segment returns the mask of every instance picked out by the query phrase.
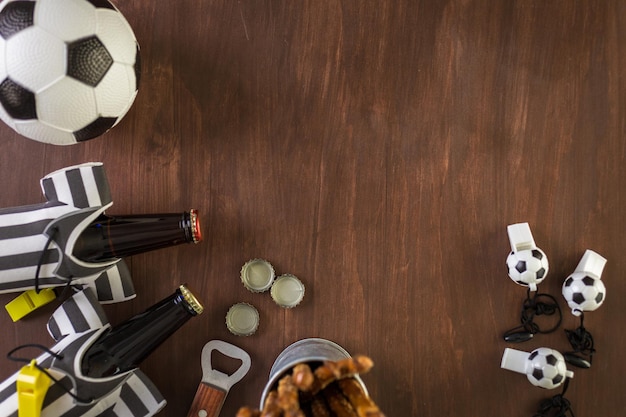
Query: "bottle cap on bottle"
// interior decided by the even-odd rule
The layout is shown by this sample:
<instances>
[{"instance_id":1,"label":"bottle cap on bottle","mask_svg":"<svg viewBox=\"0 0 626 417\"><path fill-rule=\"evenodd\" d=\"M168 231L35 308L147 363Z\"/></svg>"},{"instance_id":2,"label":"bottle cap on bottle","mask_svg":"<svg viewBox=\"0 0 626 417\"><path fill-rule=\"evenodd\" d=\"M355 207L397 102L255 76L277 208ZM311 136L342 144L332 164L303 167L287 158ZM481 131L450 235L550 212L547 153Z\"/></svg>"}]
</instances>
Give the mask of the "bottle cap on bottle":
<instances>
[{"instance_id":1,"label":"bottle cap on bottle","mask_svg":"<svg viewBox=\"0 0 626 417\"><path fill-rule=\"evenodd\" d=\"M242 336L248 336L255 333L259 324L259 314L256 308L249 304L241 302L243 303L238 303L231 306L226 315L226 324L229 331L235 335Z\"/></svg>"},{"instance_id":2,"label":"bottle cap on bottle","mask_svg":"<svg viewBox=\"0 0 626 417\"><path fill-rule=\"evenodd\" d=\"M273 300L280 306L286 308L292 308L298 305L304 297L305 289L304 285L296 276L289 274L283 274L275 280L270 292Z\"/></svg>"},{"instance_id":3,"label":"bottle cap on bottle","mask_svg":"<svg viewBox=\"0 0 626 417\"><path fill-rule=\"evenodd\" d=\"M198 210L192 208L189 213L190 213L190 218L191 236L193 243L197 243L202 240L202 236L200 224L200 220L198 214Z\"/></svg>"},{"instance_id":4,"label":"bottle cap on bottle","mask_svg":"<svg viewBox=\"0 0 626 417\"><path fill-rule=\"evenodd\" d=\"M271 287L275 277L275 272L273 266L268 261L261 259L252 259L244 264L241 270L240 275L243 284L249 291L257 293L267 291Z\"/></svg>"},{"instance_id":5,"label":"bottle cap on bottle","mask_svg":"<svg viewBox=\"0 0 626 417\"><path fill-rule=\"evenodd\" d=\"M194 295L187 287L185 284L179 286L180 293L181 293L184 299L188 304L192 310L195 315L199 315L203 312L204 308L202 305Z\"/></svg>"}]
</instances>

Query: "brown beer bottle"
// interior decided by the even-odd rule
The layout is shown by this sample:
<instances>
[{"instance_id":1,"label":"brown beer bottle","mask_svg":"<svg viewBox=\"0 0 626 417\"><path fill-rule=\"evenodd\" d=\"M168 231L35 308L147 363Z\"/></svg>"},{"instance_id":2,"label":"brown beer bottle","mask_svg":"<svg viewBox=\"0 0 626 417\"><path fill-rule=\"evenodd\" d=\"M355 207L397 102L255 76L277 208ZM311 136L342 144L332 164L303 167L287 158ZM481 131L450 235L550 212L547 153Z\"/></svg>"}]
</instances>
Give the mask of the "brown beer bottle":
<instances>
[{"instance_id":1,"label":"brown beer bottle","mask_svg":"<svg viewBox=\"0 0 626 417\"><path fill-rule=\"evenodd\" d=\"M141 313L113 328L98 339L86 350L81 363L82 374L89 377L97 378L111 376L122 373L135 368L161 344L191 318L202 313L203 309L201 304L185 285L181 285L174 293Z\"/></svg>"},{"instance_id":2,"label":"brown beer bottle","mask_svg":"<svg viewBox=\"0 0 626 417\"><path fill-rule=\"evenodd\" d=\"M72 254L83 261L92 262L99 262L116 258L121 258L141 253L184 243L198 243L202 238L197 210L192 209L188 212L161 214L150 214L115 216L101 215L84 230L76 241Z\"/></svg>"}]
</instances>

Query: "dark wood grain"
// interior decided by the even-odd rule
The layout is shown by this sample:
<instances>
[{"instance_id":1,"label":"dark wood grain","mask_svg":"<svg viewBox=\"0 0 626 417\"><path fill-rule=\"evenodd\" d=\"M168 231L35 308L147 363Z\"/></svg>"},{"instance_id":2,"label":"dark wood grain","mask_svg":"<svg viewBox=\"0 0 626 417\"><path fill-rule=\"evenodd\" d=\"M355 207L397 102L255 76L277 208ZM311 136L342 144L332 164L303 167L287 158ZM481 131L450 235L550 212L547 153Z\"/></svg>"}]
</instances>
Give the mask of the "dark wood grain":
<instances>
[{"instance_id":1,"label":"dark wood grain","mask_svg":"<svg viewBox=\"0 0 626 417\"><path fill-rule=\"evenodd\" d=\"M227 394L224 390L217 389L205 383L201 383L198 388L192 401L191 406L186 417L215 417L219 416L222 407Z\"/></svg>"},{"instance_id":2,"label":"dark wood grain","mask_svg":"<svg viewBox=\"0 0 626 417\"><path fill-rule=\"evenodd\" d=\"M584 320L596 340L597 354L590 370L577 370L567 393L577 416L623 416L626 367L624 249L626 186L626 5L622 0L486 1L471 0L321 1L130 1L116 2L131 24L142 48L142 79L138 97L126 118L106 135L83 144L63 148L31 142L0 125L1 207L42 202L37 180L47 173L67 165L96 160L105 162L115 202L110 214L200 209L206 240L198 246L177 247L129 258L138 296L134 301L105 307L113 324L127 318L169 294L183 281L195 289L207 308L156 351L141 367L169 401L161 416L182 416L188 411L201 376L200 351L207 341L218 338L242 347L252 358L252 370L229 392L221 416L233 416L241 405L257 406L274 359L285 346L304 337L324 337L375 360L375 368L363 378L373 398L388 416L531 416L541 400L559 392L532 387L524 376L499 369L505 347L570 349L562 329L516 347L505 343L501 333L516 325L525 290L508 279L504 265L509 248L506 225L529 221L536 241L550 258L550 273L539 289L557 296L564 311L563 329L578 326L560 295L563 279L573 271L585 249L593 249L608 259L603 278L609 294L603 306ZM278 272L297 275L307 287L302 305L288 311L276 306L268 294L251 294L241 284L238 271L247 260L258 257L270 260ZM6 314L0 315L0 352L25 343L52 344L44 325L55 306L49 306L14 325ZM261 322L258 332L249 338L229 334L223 319L230 305L243 300L258 307ZM18 370L15 363L1 360L0 379ZM7 302L15 295L1 295L0 301Z\"/></svg>"}]
</instances>

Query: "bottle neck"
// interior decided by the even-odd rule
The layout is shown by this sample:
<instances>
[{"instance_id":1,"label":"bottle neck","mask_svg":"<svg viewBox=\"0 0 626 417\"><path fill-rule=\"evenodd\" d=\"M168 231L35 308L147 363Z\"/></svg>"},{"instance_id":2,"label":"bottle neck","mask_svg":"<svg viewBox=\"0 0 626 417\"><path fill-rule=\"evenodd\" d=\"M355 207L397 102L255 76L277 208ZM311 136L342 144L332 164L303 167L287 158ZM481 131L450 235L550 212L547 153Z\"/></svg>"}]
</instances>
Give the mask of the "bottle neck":
<instances>
[{"instance_id":1,"label":"bottle neck","mask_svg":"<svg viewBox=\"0 0 626 417\"><path fill-rule=\"evenodd\" d=\"M81 234L77 240L73 250L74 256L88 262L97 262L117 258L121 258L141 253L184 243L198 243L202 238L197 210L192 209L188 212L166 214L128 215L111 217L103 214L88 226Z\"/></svg>"},{"instance_id":2,"label":"bottle neck","mask_svg":"<svg viewBox=\"0 0 626 417\"><path fill-rule=\"evenodd\" d=\"M185 286L181 286L176 292L148 309L144 312L115 327L107 333L101 336L86 352L82 360L82 371L83 375L96 378L115 375L135 368L160 345L192 317L202 313L203 307Z\"/></svg>"}]
</instances>

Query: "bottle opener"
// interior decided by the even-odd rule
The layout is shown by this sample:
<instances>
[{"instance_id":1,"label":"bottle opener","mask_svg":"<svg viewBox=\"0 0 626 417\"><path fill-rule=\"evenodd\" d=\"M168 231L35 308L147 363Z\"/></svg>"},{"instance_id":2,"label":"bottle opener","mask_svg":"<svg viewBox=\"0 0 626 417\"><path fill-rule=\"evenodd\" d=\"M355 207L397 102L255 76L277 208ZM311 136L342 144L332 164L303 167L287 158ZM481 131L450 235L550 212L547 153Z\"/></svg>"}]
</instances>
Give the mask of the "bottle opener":
<instances>
[{"instance_id":1,"label":"bottle opener","mask_svg":"<svg viewBox=\"0 0 626 417\"><path fill-rule=\"evenodd\" d=\"M203 347L201 357L201 363L203 372L203 376L197 390L187 417L217 417L222 407L227 394L232 386L241 380L247 373L251 364L250 356L245 351L238 347L220 340L212 340ZM216 350L228 357L235 359L240 359L242 363L238 370L229 375L213 368L211 361L211 353Z\"/></svg>"}]
</instances>

